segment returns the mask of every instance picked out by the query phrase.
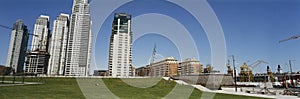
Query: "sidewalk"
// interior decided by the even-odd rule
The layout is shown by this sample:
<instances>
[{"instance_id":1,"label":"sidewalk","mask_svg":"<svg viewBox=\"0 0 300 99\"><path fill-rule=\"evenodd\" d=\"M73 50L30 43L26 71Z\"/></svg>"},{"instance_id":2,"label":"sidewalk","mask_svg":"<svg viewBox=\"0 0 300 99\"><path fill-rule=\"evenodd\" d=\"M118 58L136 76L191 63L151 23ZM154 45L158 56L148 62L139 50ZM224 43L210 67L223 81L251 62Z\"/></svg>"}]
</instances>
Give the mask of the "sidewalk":
<instances>
[{"instance_id":1,"label":"sidewalk","mask_svg":"<svg viewBox=\"0 0 300 99\"><path fill-rule=\"evenodd\" d=\"M24 83L17 81L13 84L12 81L3 81L6 83L4 84L3 85L1 81L0 86L0 87L3 86L12 86L25 85L39 84L43 84L42 83L36 82L24 82ZM10 84L7 84L8 83Z\"/></svg>"},{"instance_id":2,"label":"sidewalk","mask_svg":"<svg viewBox=\"0 0 300 99\"><path fill-rule=\"evenodd\" d=\"M193 87L198 89L204 92L222 93L223 94L239 95L246 96L258 97L265 98L269 98L284 99L298 99L298 97L296 96L280 95L271 95L255 94L248 93L237 91L239 92L235 92L233 87L233 89L224 88L224 90L222 87L222 90L211 90L201 85L194 85L188 84L185 82L181 80L175 80L176 83L183 85L188 85L193 86ZM166 77L163 77L163 79L167 80L170 78ZM229 91L232 90L234 91Z\"/></svg>"}]
</instances>

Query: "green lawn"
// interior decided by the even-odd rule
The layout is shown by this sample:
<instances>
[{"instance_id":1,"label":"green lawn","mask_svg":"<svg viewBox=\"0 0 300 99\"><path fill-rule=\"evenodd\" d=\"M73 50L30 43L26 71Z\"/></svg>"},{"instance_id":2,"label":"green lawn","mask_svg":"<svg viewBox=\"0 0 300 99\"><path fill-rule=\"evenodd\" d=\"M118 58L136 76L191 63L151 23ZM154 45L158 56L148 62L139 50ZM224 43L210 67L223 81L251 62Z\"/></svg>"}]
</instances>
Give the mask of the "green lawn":
<instances>
[{"instance_id":1,"label":"green lawn","mask_svg":"<svg viewBox=\"0 0 300 99\"><path fill-rule=\"evenodd\" d=\"M203 93L201 91L197 90L188 86L178 85L174 82L169 82L162 80L154 86L147 88L141 88L133 87L125 83L120 79L110 78L106 78L101 80L100 78L92 78L90 79L86 78L79 82L85 81L87 83L82 83L78 84L75 78L26 78L25 81L41 82L45 84L33 85L16 86L0 87L0 98L3 99L67 99L82 99L86 96L91 98L95 98L99 96L96 95L101 95L98 97L102 97L101 94L107 93L110 91L120 98L125 99L159 99L168 95L169 99L175 97L178 99L182 96L186 95L191 96L188 98L195 99L199 99ZM213 97L216 99L258 99L255 97L250 97L240 96L221 94L217 94ZM134 81L138 81L139 83L143 83L144 79L134 79ZM95 82L99 82L103 80L105 84L95 85ZM82 91L78 85L84 86L88 89L84 90L84 87L81 87ZM177 90L172 91L175 87L181 90ZM110 90L103 90L105 86ZM188 94L191 88L192 94L190 95ZM91 97L88 95L93 95L94 93L95 97ZM175 93L169 93L173 91ZM206 95L210 93L205 93ZM83 94L83 92L87 94Z\"/></svg>"}]
</instances>

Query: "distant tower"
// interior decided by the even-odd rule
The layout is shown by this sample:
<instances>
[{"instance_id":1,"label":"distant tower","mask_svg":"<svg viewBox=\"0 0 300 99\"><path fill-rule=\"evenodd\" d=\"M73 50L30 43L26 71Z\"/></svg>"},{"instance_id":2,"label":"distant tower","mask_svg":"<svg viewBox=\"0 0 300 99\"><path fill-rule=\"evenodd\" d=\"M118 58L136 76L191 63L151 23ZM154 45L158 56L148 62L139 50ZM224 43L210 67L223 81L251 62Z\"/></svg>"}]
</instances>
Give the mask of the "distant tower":
<instances>
[{"instance_id":1,"label":"distant tower","mask_svg":"<svg viewBox=\"0 0 300 99\"><path fill-rule=\"evenodd\" d=\"M275 81L274 75L273 74L269 66L267 66L267 75L269 75L268 79L266 80L271 81L273 81L271 82Z\"/></svg>"},{"instance_id":2,"label":"distant tower","mask_svg":"<svg viewBox=\"0 0 300 99\"><path fill-rule=\"evenodd\" d=\"M91 20L90 11L89 7L88 0L74 0L73 4L72 13L70 16L70 25L68 37L67 52L66 60L65 73L66 76L87 76L89 75L90 63L91 52L92 44L92 39L91 24L92 24Z\"/></svg>"},{"instance_id":3,"label":"distant tower","mask_svg":"<svg viewBox=\"0 0 300 99\"><path fill-rule=\"evenodd\" d=\"M54 20L53 26L51 39L50 42L51 45L50 46L49 52L51 56L50 55L48 71L48 75L64 75L65 64L66 56L66 51L68 37L69 21L69 15L67 14L62 14L58 16L56 20Z\"/></svg>"},{"instance_id":4,"label":"distant tower","mask_svg":"<svg viewBox=\"0 0 300 99\"><path fill-rule=\"evenodd\" d=\"M271 74L273 72L271 71L269 66L267 66L267 74Z\"/></svg>"},{"instance_id":5,"label":"distant tower","mask_svg":"<svg viewBox=\"0 0 300 99\"><path fill-rule=\"evenodd\" d=\"M281 74L279 73L282 73L282 70L280 65L278 65L277 72L277 73Z\"/></svg>"},{"instance_id":6,"label":"distant tower","mask_svg":"<svg viewBox=\"0 0 300 99\"><path fill-rule=\"evenodd\" d=\"M108 66L109 76L116 77L123 77L134 76L132 72L133 72L132 69L132 40L131 21L131 15L123 13L115 13L114 16L114 18L112 26L112 31L110 39L110 43L109 58Z\"/></svg>"},{"instance_id":7,"label":"distant tower","mask_svg":"<svg viewBox=\"0 0 300 99\"><path fill-rule=\"evenodd\" d=\"M47 53L48 49L48 45L49 41L48 43L50 33L49 26L49 16L42 15L36 19L36 22L34 28L34 32L33 34L37 36L33 36L31 46L31 51L38 51L36 50L42 51L46 51Z\"/></svg>"},{"instance_id":8,"label":"distant tower","mask_svg":"<svg viewBox=\"0 0 300 99\"><path fill-rule=\"evenodd\" d=\"M230 60L228 58L227 69L228 67L227 74L232 75L233 75L233 70L231 69Z\"/></svg>"},{"instance_id":9,"label":"distant tower","mask_svg":"<svg viewBox=\"0 0 300 99\"><path fill-rule=\"evenodd\" d=\"M22 71L24 67L26 51L27 47L28 39L28 31L27 26L23 24L22 20L17 20L15 24L14 22L13 29L11 35L10 45L9 47L7 61L7 66L14 68L16 73L20 72Z\"/></svg>"}]
</instances>

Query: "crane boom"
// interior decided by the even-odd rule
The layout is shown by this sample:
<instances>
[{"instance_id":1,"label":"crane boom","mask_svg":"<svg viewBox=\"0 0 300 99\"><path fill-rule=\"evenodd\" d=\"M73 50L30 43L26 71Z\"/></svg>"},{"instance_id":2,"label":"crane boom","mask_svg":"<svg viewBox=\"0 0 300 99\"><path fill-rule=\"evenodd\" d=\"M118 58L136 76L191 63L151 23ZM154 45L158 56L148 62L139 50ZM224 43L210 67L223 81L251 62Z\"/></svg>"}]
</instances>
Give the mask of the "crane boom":
<instances>
[{"instance_id":1,"label":"crane boom","mask_svg":"<svg viewBox=\"0 0 300 99\"><path fill-rule=\"evenodd\" d=\"M0 26L0 27L8 29L13 30L13 28L7 26L1 25ZM37 37L39 36L31 33L30 34L30 30L27 31L29 31L28 35L31 35Z\"/></svg>"},{"instance_id":2,"label":"crane boom","mask_svg":"<svg viewBox=\"0 0 300 99\"><path fill-rule=\"evenodd\" d=\"M262 63L269 64L269 63L262 60L258 60L248 66L249 67L251 67L251 70L254 70L258 65Z\"/></svg>"},{"instance_id":3,"label":"crane boom","mask_svg":"<svg viewBox=\"0 0 300 99\"><path fill-rule=\"evenodd\" d=\"M291 40L296 39L300 37L300 35L294 35L296 36L292 36L289 38L281 40L278 42L280 43Z\"/></svg>"},{"instance_id":4,"label":"crane boom","mask_svg":"<svg viewBox=\"0 0 300 99\"><path fill-rule=\"evenodd\" d=\"M0 27L8 29L13 30L13 28L7 26L1 25L0 26Z\"/></svg>"}]
</instances>

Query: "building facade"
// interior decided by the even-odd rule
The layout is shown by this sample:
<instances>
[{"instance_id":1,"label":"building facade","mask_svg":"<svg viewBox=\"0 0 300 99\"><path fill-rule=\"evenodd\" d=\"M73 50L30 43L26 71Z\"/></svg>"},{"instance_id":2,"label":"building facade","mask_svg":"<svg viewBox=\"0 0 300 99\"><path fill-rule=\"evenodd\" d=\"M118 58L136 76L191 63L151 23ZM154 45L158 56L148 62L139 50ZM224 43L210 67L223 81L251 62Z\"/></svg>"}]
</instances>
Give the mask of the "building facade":
<instances>
[{"instance_id":1,"label":"building facade","mask_svg":"<svg viewBox=\"0 0 300 99\"><path fill-rule=\"evenodd\" d=\"M108 71L106 70L94 70L94 72L93 76L108 76Z\"/></svg>"},{"instance_id":2,"label":"building facade","mask_svg":"<svg viewBox=\"0 0 300 99\"><path fill-rule=\"evenodd\" d=\"M91 20L89 7L88 0L74 0L73 4L72 13L70 17L70 25L68 37L67 52L66 61L65 72L64 72L66 76L89 76L90 60L92 44Z\"/></svg>"},{"instance_id":3,"label":"building facade","mask_svg":"<svg viewBox=\"0 0 300 99\"><path fill-rule=\"evenodd\" d=\"M15 24L14 22L13 29L11 34L10 47L9 45L8 55L7 59L6 66L11 67L15 70L14 72L18 73L23 71L24 67L25 60L26 54L27 45L28 41L28 30L26 25L24 25L22 20L17 20Z\"/></svg>"},{"instance_id":4,"label":"building facade","mask_svg":"<svg viewBox=\"0 0 300 99\"><path fill-rule=\"evenodd\" d=\"M149 76L150 74L149 75L150 71L150 68L148 64L147 66L143 67L141 67L137 68L135 72L135 76Z\"/></svg>"},{"instance_id":5,"label":"building facade","mask_svg":"<svg viewBox=\"0 0 300 99\"><path fill-rule=\"evenodd\" d=\"M168 57L160 61L156 62L150 64L150 75L154 77L161 77L166 76L170 77L177 76L178 74L178 64L179 64L175 58L173 57Z\"/></svg>"},{"instance_id":6,"label":"building facade","mask_svg":"<svg viewBox=\"0 0 300 99\"><path fill-rule=\"evenodd\" d=\"M50 35L49 24L49 16L42 15L36 19L36 22L34 28L34 33L32 33L36 36L33 36L31 46L30 44L31 48L30 50L33 51L38 51L36 50L43 51L48 51L49 35Z\"/></svg>"},{"instance_id":7,"label":"building facade","mask_svg":"<svg viewBox=\"0 0 300 99\"><path fill-rule=\"evenodd\" d=\"M31 48L29 52L27 53L26 66L25 73L30 74L47 74L48 65L50 54L49 56L48 50L50 34L49 25L49 16L42 15L36 19L36 23L35 23L33 36L31 44Z\"/></svg>"},{"instance_id":8,"label":"building facade","mask_svg":"<svg viewBox=\"0 0 300 99\"><path fill-rule=\"evenodd\" d=\"M180 73L178 74L183 75L198 75L202 73L202 69L203 65L198 60L194 58L189 58L187 59L186 59L183 61L179 63Z\"/></svg>"},{"instance_id":9,"label":"building facade","mask_svg":"<svg viewBox=\"0 0 300 99\"><path fill-rule=\"evenodd\" d=\"M132 59L132 40L131 21L131 15L123 13L115 13L113 22L112 27L112 31L110 39L109 59L108 65L109 75L109 76L116 77L125 77L134 76L135 73L133 72Z\"/></svg>"},{"instance_id":10,"label":"building facade","mask_svg":"<svg viewBox=\"0 0 300 99\"><path fill-rule=\"evenodd\" d=\"M65 63L66 59L67 43L68 38L69 20L69 15L67 14L60 14L54 22L53 24L52 31L52 35L50 41L50 45L49 54L51 55L49 60L48 71L48 75L64 75L64 71L66 62Z\"/></svg>"},{"instance_id":11,"label":"building facade","mask_svg":"<svg viewBox=\"0 0 300 99\"><path fill-rule=\"evenodd\" d=\"M26 66L25 73L28 74L47 74L48 67L48 63L50 56L48 52L42 51L32 51L28 53L27 54Z\"/></svg>"}]
</instances>

